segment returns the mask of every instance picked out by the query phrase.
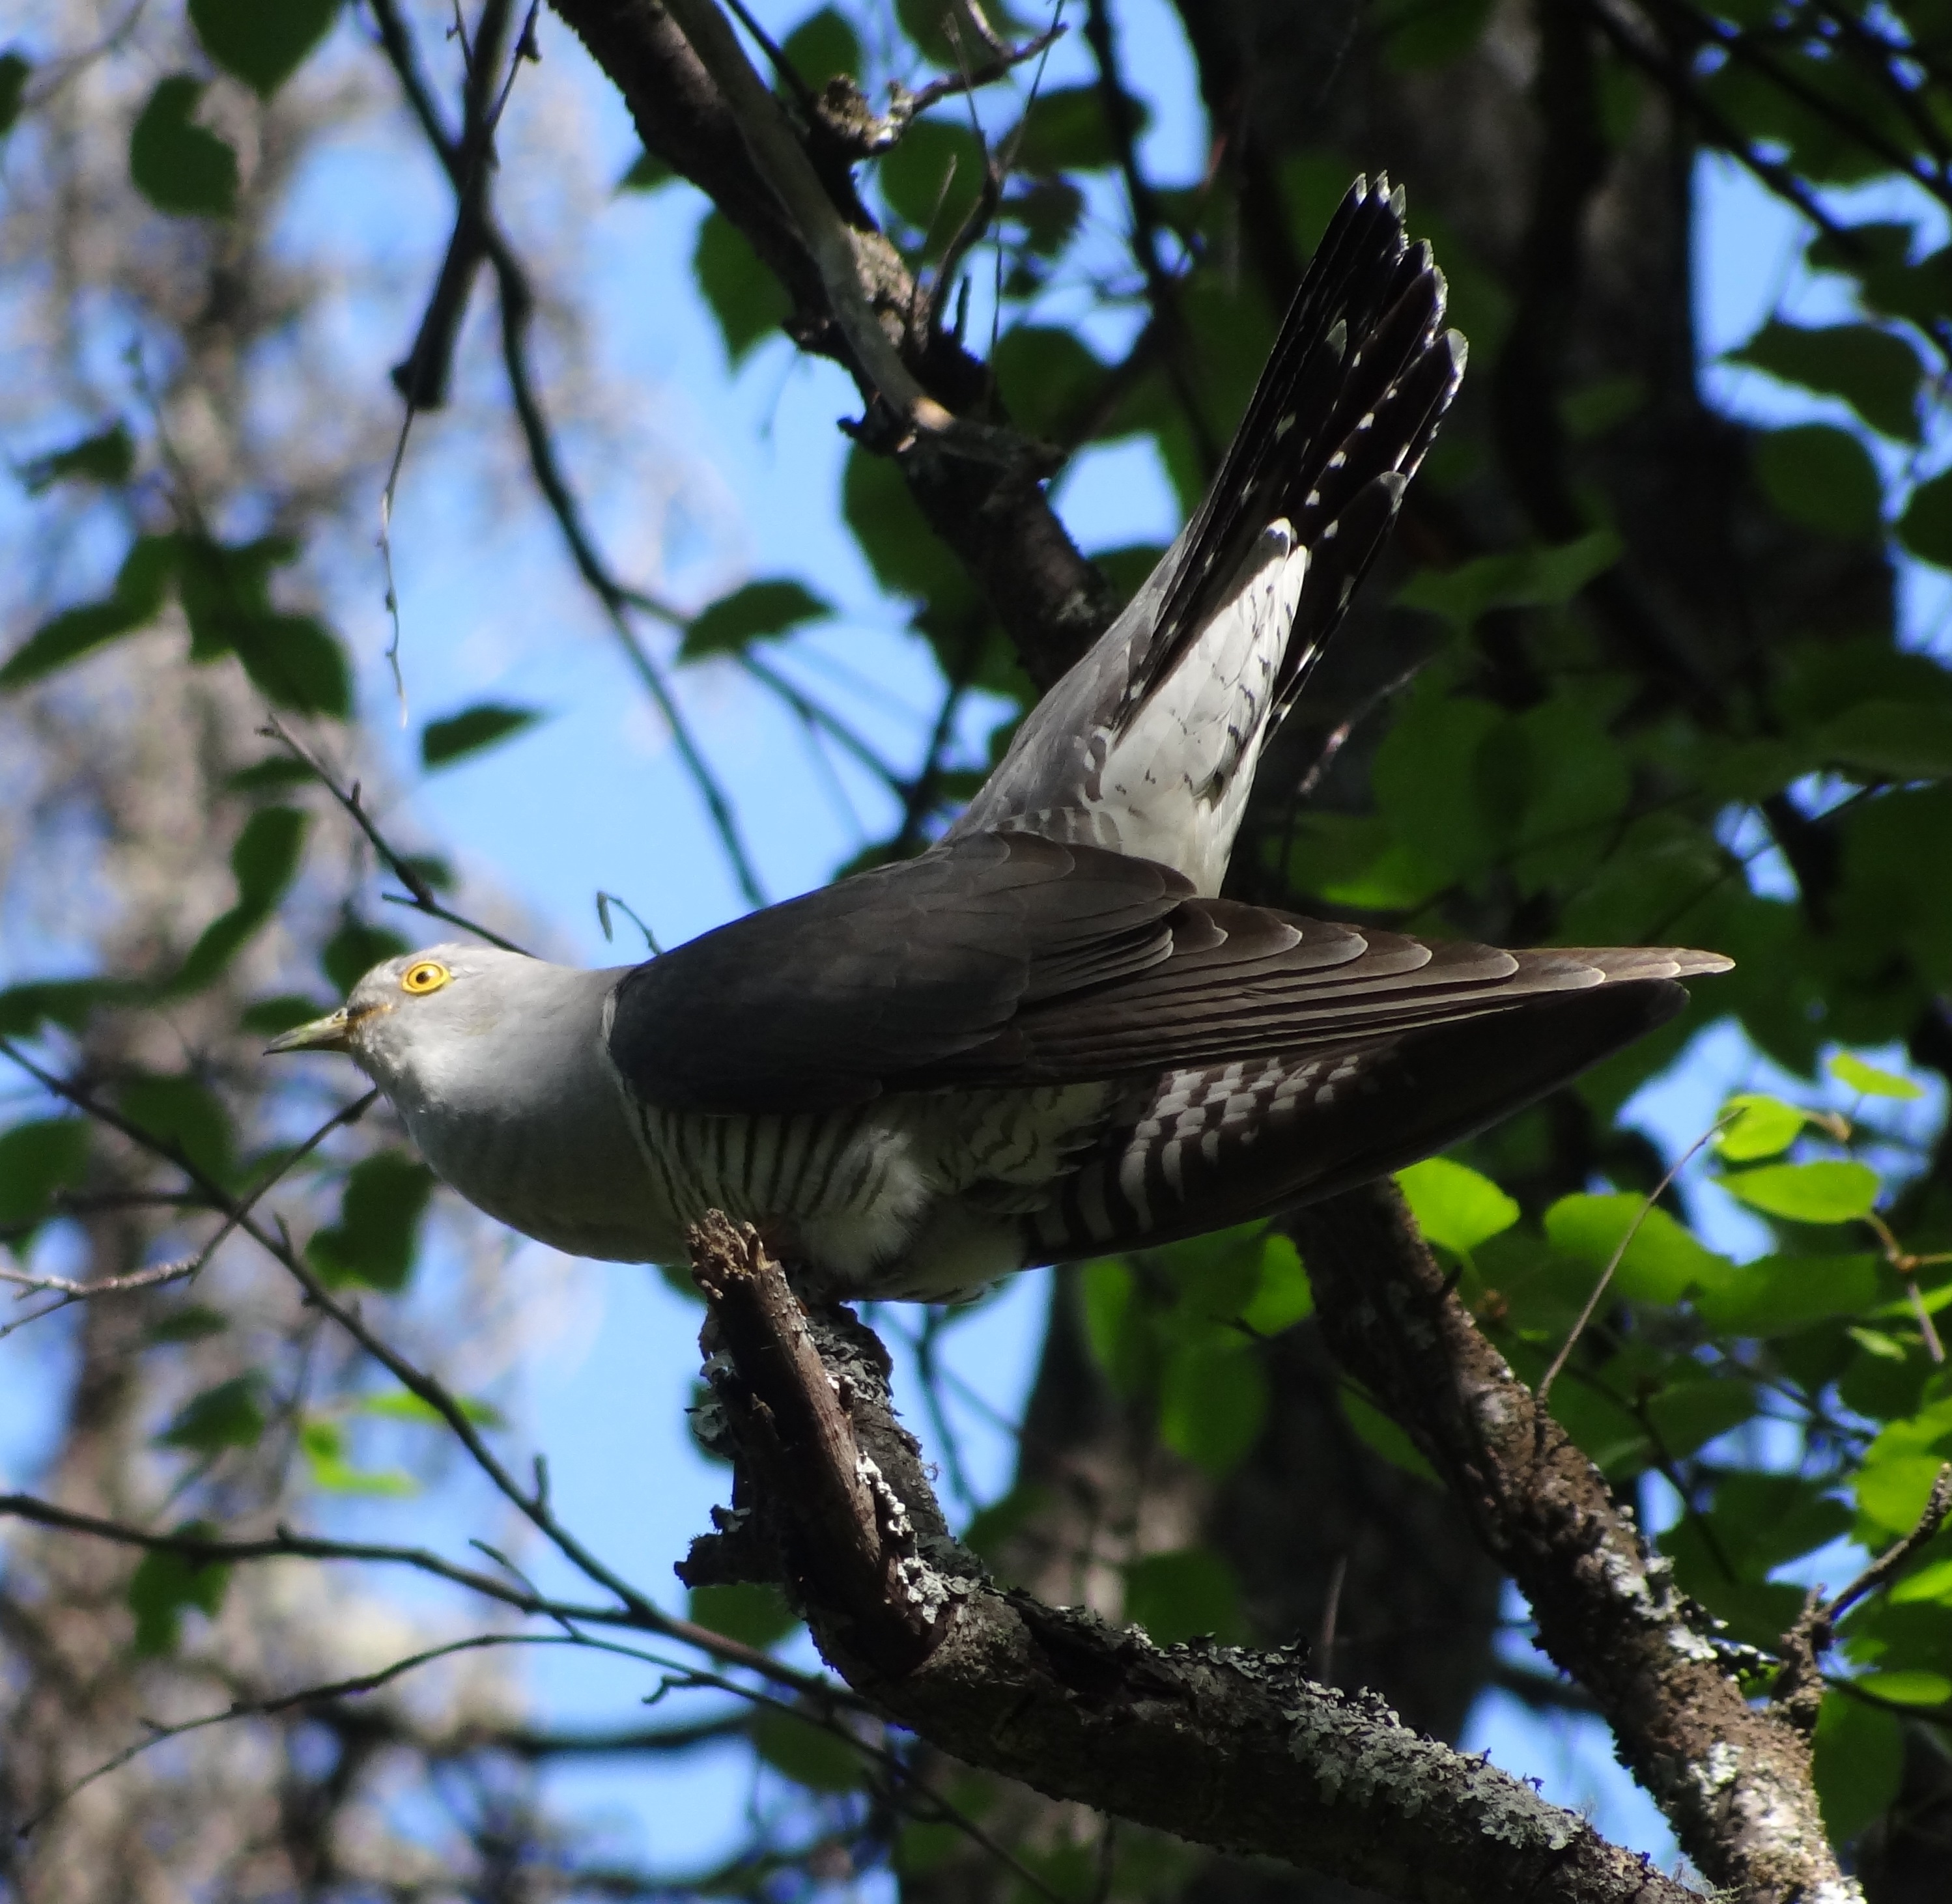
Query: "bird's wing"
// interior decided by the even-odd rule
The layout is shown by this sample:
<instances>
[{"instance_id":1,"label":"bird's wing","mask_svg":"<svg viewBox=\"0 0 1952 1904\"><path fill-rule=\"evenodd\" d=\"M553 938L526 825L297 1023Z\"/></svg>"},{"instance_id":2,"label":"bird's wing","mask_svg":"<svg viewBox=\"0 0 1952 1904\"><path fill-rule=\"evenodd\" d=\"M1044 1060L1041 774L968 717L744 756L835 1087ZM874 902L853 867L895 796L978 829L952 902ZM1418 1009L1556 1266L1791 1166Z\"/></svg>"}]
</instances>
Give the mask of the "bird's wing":
<instances>
[{"instance_id":1,"label":"bird's wing","mask_svg":"<svg viewBox=\"0 0 1952 1904\"><path fill-rule=\"evenodd\" d=\"M1623 980L1665 979L1722 968L1716 955L1669 950L1509 952L1467 943L1436 944L1192 896L1169 868L1090 848L1003 833L965 839L750 916L633 971L619 984L608 1040L612 1061L632 1090L665 1108L730 1114L836 1109L893 1090L1008 1086L1130 1077L1170 1068L1336 1046L1520 1007L1528 1001Z\"/></svg>"},{"instance_id":2,"label":"bird's wing","mask_svg":"<svg viewBox=\"0 0 1952 1904\"><path fill-rule=\"evenodd\" d=\"M1013 833L966 838L749 915L633 969L618 986L608 1047L621 1076L645 1100L671 1109L725 1113L834 1109L869 1100L906 1073L965 1054L993 1040L1028 1003L1125 977L1171 953L1170 916L1190 888L1180 875L1153 863Z\"/></svg>"}]
</instances>

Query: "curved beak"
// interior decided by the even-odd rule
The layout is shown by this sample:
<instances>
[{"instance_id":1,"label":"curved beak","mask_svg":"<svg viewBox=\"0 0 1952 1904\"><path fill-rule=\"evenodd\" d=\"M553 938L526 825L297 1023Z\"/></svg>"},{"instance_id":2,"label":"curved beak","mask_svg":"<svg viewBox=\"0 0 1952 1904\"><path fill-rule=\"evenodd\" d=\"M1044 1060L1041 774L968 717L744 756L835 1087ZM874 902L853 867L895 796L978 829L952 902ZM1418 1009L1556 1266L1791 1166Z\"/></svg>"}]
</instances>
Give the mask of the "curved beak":
<instances>
[{"instance_id":1,"label":"curved beak","mask_svg":"<svg viewBox=\"0 0 1952 1904\"><path fill-rule=\"evenodd\" d=\"M352 1021L347 1008L343 1006L330 1014L296 1027L275 1038L264 1049L266 1055L303 1051L349 1052L349 1040Z\"/></svg>"}]
</instances>

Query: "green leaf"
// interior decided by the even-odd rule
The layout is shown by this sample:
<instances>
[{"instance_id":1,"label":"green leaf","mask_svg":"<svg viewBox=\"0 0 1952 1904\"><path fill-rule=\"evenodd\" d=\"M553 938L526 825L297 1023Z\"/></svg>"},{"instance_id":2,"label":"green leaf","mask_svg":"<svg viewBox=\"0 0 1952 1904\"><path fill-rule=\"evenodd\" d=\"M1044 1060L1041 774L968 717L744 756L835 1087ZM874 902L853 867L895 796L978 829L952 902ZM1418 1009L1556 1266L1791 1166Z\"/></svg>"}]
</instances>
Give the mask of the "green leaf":
<instances>
[{"instance_id":1,"label":"green leaf","mask_svg":"<svg viewBox=\"0 0 1952 1904\"><path fill-rule=\"evenodd\" d=\"M1075 434L1075 424L1106 387L1106 368L1073 333L1054 327L1024 324L1015 327L1000 340L992 361L999 388L1012 418L1029 435L1065 441Z\"/></svg>"},{"instance_id":2,"label":"green leaf","mask_svg":"<svg viewBox=\"0 0 1952 1904\"><path fill-rule=\"evenodd\" d=\"M262 1433L266 1421L258 1402L258 1377L249 1374L233 1378L196 1395L181 1409L169 1428L158 1437L160 1445L202 1453L256 1445Z\"/></svg>"},{"instance_id":3,"label":"green leaf","mask_svg":"<svg viewBox=\"0 0 1952 1904\"><path fill-rule=\"evenodd\" d=\"M158 83L132 130L130 146L130 174L136 188L157 209L171 214L228 217L234 208L239 177L236 155L225 140L191 120L205 89L201 83L187 73L167 77Z\"/></svg>"},{"instance_id":4,"label":"green leaf","mask_svg":"<svg viewBox=\"0 0 1952 1904\"><path fill-rule=\"evenodd\" d=\"M1915 350L1900 334L1860 323L1806 328L1772 319L1749 342L1730 354L1732 361L1755 367L1776 380L1847 402L1871 427L1893 438L1911 442L1919 441L1916 403L1922 370Z\"/></svg>"},{"instance_id":5,"label":"green leaf","mask_svg":"<svg viewBox=\"0 0 1952 1904\"><path fill-rule=\"evenodd\" d=\"M44 1022L52 1022L73 1032L82 1030L95 1006L125 1000L134 995L134 988L119 981L102 979L30 981L0 990L0 1035L22 1037L34 1035Z\"/></svg>"},{"instance_id":6,"label":"green leaf","mask_svg":"<svg viewBox=\"0 0 1952 1904\"><path fill-rule=\"evenodd\" d=\"M353 918L348 918L322 949L320 957L321 968L334 990L342 995L349 993L361 977L374 965L410 949L408 942L399 933Z\"/></svg>"},{"instance_id":7,"label":"green leaf","mask_svg":"<svg viewBox=\"0 0 1952 1904\"><path fill-rule=\"evenodd\" d=\"M1215 1333L1195 1336L1181 1343L1167 1360L1161 1379L1159 1431L1162 1443L1215 1477L1231 1472L1251 1451L1265 1422L1268 1400L1267 1378L1258 1357L1237 1337Z\"/></svg>"},{"instance_id":8,"label":"green leaf","mask_svg":"<svg viewBox=\"0 0 1952 1904\"><path fill-rule=\"evenodd\" d=\"M360 1413L378 1418L437 1427L447 1427L446 1418L429 1402L405 1388L362 1397L355 1405ZM464 1418L475 1426L498 1429L506 1426L505 1417L493 1405L474 1397L458 1396L452 1398Z\"/></svg>"},{"instance_id":9,"label":"green leaf","mask_svg":"<svg viewBox=\"0 0 1952 1904\"><path fill-rule=\"evenodd\" d=\"M203 1305L189 1303L160 1318L147 1331L147 1340L155 1344L169 1344L202 1340L224 1332L229 1327L228 1319L219 1312Z\"/></svg>"},{"instance_id":10,"label":"green leaf","mask_svg":"<svg viewBox=\"0 0 1952 1904\"><path fill-rule=\"evenodd\" d=\"M1446 66L1462 58L1482 36L1494 11L1494 0L1399 0L1382 11L1379 23L1384 37L1385 60L1393 71L1407 72Z\"/></svg>"},{"instance_id":11,"label":"green leaf","mask_svg":"<svg viewBox=\"0 0 1952 1904\"><path fill-rule=\"evenodd\" d=\"M687 624L679 650L680 660L690 662L709 655L741 652L752 641L780 636L800 626L832 615L832 605L796 580L780 577L754 580L704 607Z\"/></svg>"},{"instance_id":12,"label":"green leaf","mask_svg":"<svg viewBox=\"0 0 1952 1904\"><path fill-rule=\"evenodd\" d=\"M345 719L352 711L351 675L339 643L317 618L302 614L267 612L250 617L233 629L232 645L249 679L276 705L299 712Z\"/></svg>"},{"instance_id":13,"label":"green leaf","mask_svg":"<svg viewBox=\"0 0 1952 1904\"><path fill-rule=\"evenodd\" d=\"M1239 1321L1256 1336L1269 1338L1296 1324L1314 1312L1312 1286L1294 1244L1285 1234L1270 1233L1262 1247L1259 1277L1253 1296L1240 1312Z\"/></svg>"},{"instance_id":14,"label":"green leaf","mask_svg":"<svg viewBox=\"0 0 1952 1904\"><path fill-rule=\"evenodd\" d=\"M182 1613L192 1608L214 1618L220 1610L227 1585L230 1568L217 1563L196 1564L176 1553L155 1550L145 1555L133 1571L127 1593L127 1602L135 1618L134 1650L139 1657L158 1657L173 1652L180 1642ZM208 1523L192 1521L180 1524L174 1532L189 1538L213 1538L217 1530Z\"/></svg>"},{"instance_id":15,"label":"green leaf","mask_svg":"<svg viewBox=\"0 0 1952 1904\"><path fill-rule=\"evenodd\" d=\"M792 1781L812 1790L835 1793L852 1790L863 1782L864 1767L862 1753L830 1729L775 1706L766 1706L755 1713L751 1734L755 1749L763 1761Z\"/></svg>"},{"instance_id":16,"label":"green leaf","mask_svg":"<svg viewBox=\"0 0 1952 1904\"><path fill-rule=\"evenodd\" d=\"M1896 1717L1841 1691L1827 1691L1822 1697L1813 1743L1813 1772L1825 1829L1834 1844L1844 1846L1887 1811L1898 1796L1904 1754L1904 1740Z\"/></svg>"},{"instance_id":17,"label":"green leaf","mask_svg":"<svg viewBox=\"0 0 1952 1904\"><path fill-rule=\"evenodd\" d=\"M1806 1163L1769 1165L1719 1177L1719 1186L1750 1207L1773 1216L1812 1224L1835 1224L1862 1217L1873 1208L1881 1186L1875 1171L1855 1161L1825 1160Z\"/></svg>"},{"instance_id":18,"label":"green leaf","mask_svg":"<svg viewBox=\"0 0 1952 1904\"><path fill-rule=\"evenodd\" d=\"M1469 1256L1479 1245L1512 1227L1520 1215L1519 1205L1490 1179L1446 1158L1431 1158L1397 1174L1397 1180L1420 1230L1427 1238L1460 1256Z\"/></svg>"},{"instance_id":19,"label":"green leaf","mask_svg":"<svg viewBox=\"0 0 1952 1904\"><path fill-rule=\"evenodd\" d=\"M1581 1193L1561 1199L1548 1208L1543 1220L1547 1237L1555 1249L1598 1270L1605 1267L1636 1220L1639 1224L1619 1262L1611 1288L1618 1297L1666 1305L1678 1302L1692 1290L1716 1288L1733 1270L1730 1260L1708 1249L1664 1209L1646 1207L1645 1198L1631 1193L1597 1194Z\"/></svg>"},{"instance_id":20,"label":"green leaf","mask_svg":"<svg viewBox=\"0 0 1952 1904\"><path fill-rule=\"evenodd\" d=\"M617 182L616 192L654 192L677 180L682 177L667 161L647 149L640 152Z\"/></svg>"},{"instance_id":21,"label":"green leaf","mask_svg":"<svg viewBox=\"0 0 1952 1904\"><path fill-rule=\"evenodd\" d=\"M120 1108L129 1119L161 1143L174 1148L205 1174L221 1183L231 1174L233 1143L230 1119L222 1103L208 1086L196 1077L186 1074L153 1074L134 1077L124 1083L119 1094Z\"/></svg>"},{"instance_id":22,"label":"green leaf","mask_svg":"<svg viewBox=\"0 0 1952 1904\"><path fill-rule=\"evenodd\" d=\"M824 5L793 28L781 44L781 49L793 70L818 93L832 77L843 75L859 80L865 68L862 44L853 26L837 8Z\"/></svg>"},{"instance_id":23,"label":"green leaf","mask_svg":"<svg viewBox=\"0 0 1952 1904\"><path fill-rule=\"evenodd\" d=\"M323 1490L345 1494L397 1498L418 1492L418 1483L402 1469L366 1470L353 1465L347 1458L346 1437L340 1425L327 1417L314 1415L305 1418L299 1426L299 1445L307 1461L312 1484Z\"/></svg>"},{"instance_id":24,"label":"green leaf","mask_svg":"<svg viewBox=\"0 0 1952 1904\"><path fill-rule=\"evenodd\" d=\"M1695 1303L1703 1322L1716 1333L1760 1337L1788 1333L1829 1318L1863 1314L1877 1301L1881 1258L1869 1252L1843 1255L1788 1255L1765 1257L1735 1268L1719 1286L1699 1292Z\"/></svg>"},{"instance_id":25,"label":"green leaf","mask_svg":"<svg viewBox=\"0 0 1952 1904\"><path fill-rule=\"evenodd\" d=\"M400 1152L380 1152L355 1165L348 1177L338 1223L314 1233L306 1254L321 1278L331 1285L351 1282L392 1293L404 1288L412 1268L418 1226L431 1194L434 1179L425 1165Z\"/></svg>"},{"instance_id":26,"label":"green leaf","mask_svg":"<svg viewBox=\"0 0 1952 1904\"><path fill-rule=\"evenodd\" d=\"M962 567L929 527L893 458L874 455L857 442L850 449L843 477L843 503L845 517L880 585L890 594L921 599L939 608L971 599L971 586Z\"/></svg>"},{"instance_id":27,"label":"green leaf","mask_svg":"<svg viewBox=\"0 0 1952 1904\"><path fill-rule=\"evenodd\" d=\"M1819 743L1826 758L1847 769L1867 771L1874 777L1902 780L1952 778L1952 705L1884 700L1862 701L1820 730Z\"/></svg>"},{"instance_id":28,"label":"green leaf","mask_svg":"<svg viewBox=\"0 0 1952 1904\"><path fill-rule=\"evenodd\" d=\"M26 86L33 70L29 61L17 52L11 50L0 55L0 139L3 139L18 120L23 104Z\"/></svg>"},{"instance_id":29,"label":"green leaf","mask_svg":"<svg viewBox=\"0 0 1952 1904\"><path fill-rule=\"evenodd\" d=\"M1170 1646L1209 1633L1225 1640L1238 1637L1240 1630L1238 1588L1232 1571L1223 1557L1206 1548L1190 1548L1144 1556L1126 1565L1125 1618L1143 1627L1157 1645Z\"/></svg>"},{"instance_id":30,"label":"green leaf","mask_svg":"<svg viewBox=\"0 0 1952 1904\"><path fill-rule=\"evenodd\" d=\"M1724 1158L1734 1162L1750 1162L1780 1154L1799 1137L1807 1121L1807 1113L1800 1107L1778 1099L1760 1094L1742 1094L1729 1099L1723 1113L1740 1108L1740 1117L1718 1134L1716 1147Z\"/></svg>"},{"instance_id":31,"label":"green leaf","mask_svg":"<svg viewBox=\"0 0 1952 1904\"><path fill-rule=\"evenodd\" d=\"M40 627L0 667L0 691L11 689L37 680L114 638L146 625L161 610L167 581L177 559L179 542L174 536L139 537L125 558L111 594L101 601L66 610Z\"/></svg>"},{"instance_id":32,"label":"green leaf","mask_svg":"<svg viewBox=\"0 0 1952 1904\"><path fill-rule=\"evenodd\" d=\"M1590 581L1618 563L1625 546L1614 531L1603 529L1562 546L1485 555L1446 571L1425 570L1412 577L1394 598L1398 605L1426 610L1442 617L1461 632L1467 632L1485 611L1496 607L1563 607Z\"/></svg>"},{"instance_id":33,"label":"green leaf","mask_svg":"<svg viewBox=\"0 0 1952 1904\"><path fill-rule=\"evenodd\" d=\"M1888 1598L1893 1605L1932 1603L1952 1605L1952 1557L1935 1562L1900 1577L1888 1591Z\"/></svg>"},{"instance_id":34,"label":"green leaf","mask_svg":"<svg viewBox=\"0 0 1952 1904\"><path fill-rule=\"evenodd\" d=\"M931 251L939 251L968 216L983 190L985 174L983 152L973 132L959 118L919 119L909 124L899 142L879 159L875 173L883 194L894 214L917 233L926 234Z\"/></svg>"},{"instance_id":35,"label":"green leaf","mask_svg":"<svg viewBox=\"0 0 1952 1904\"><path fill-rule=\"evenodd\" d=\"M19 475L29 495L39 495L60 481L73 480L113 486L127 480L134 466L134 444L125 425L118 421L111 427L63 448L28 460L19 467Z\"/></svg>"},{"instance_id":36,"label":"green leaf","mask_svg":"<svg viewBox=\"0 0 1952 1904\"><path fill-rule=\"evenodd\" d=\"M544 718L538 709L497 703L480 703L427 724L421 735L421 751L423 767L430 770L443 767L495 745L533 726Z\"/></svg>"},{"instance_id":37,"label":"green leaf","mask_svg":"<svg viewBox=\"0 0 1952 1904\"><path fill-rule=\"evenodd\" d=\"M1346 1418L1357 1437L1375 1452L1397 1468L1438 1487L1443 1485L1434 1468L1400 1426L1368 1399L1345 1383L1337 1393Z\"/></svg>"},{"instance_id":38,"label":"green leaf","mask_svg":"<svg viewBox=\"0 0 1952 1904\"><path fill-rule=\"evenodd\" d=\"M1862 443L1848 432L1829 424L1810 424L1763 433L1756 439L1753 455L1756 477L1767 499L1788 521L1847 540L1868 541L1878 535L1882 521L1882 488L1875 466Z\"/></svg>"},{"instance_id":39,"label":"green leaf","mask_svg":"<svg viewBox=\"0 0 1952 1904\"><path fill-rule=\"evenodd\" d=\"M271 1037L326 1015L333 1008L302 995L282 994L254 1001L239 1011L239 1028L254 1035Z\"/></svg>"},{"instance_id":40,"label":"green leaf","mask_svg":"<svg viewBox=\"0 0 1952 1904\"><path fill-rule=\"evenodd\" d=\"M239 886L237 902L206 928L166 989L176 994L193 993L212 982L271 915L298 871L308 817L302 811L286 806L261 808L250 817L233 850L230 863Z\"/></svg>"},{"instance_id":41,"label":"green leaf","mask_svg":"<svg viewBox=\"0 0 1952 1904\"><path fill-rule=\"evenodd\" d=\"M213 60L267 99L287 80L329 30L338 8L338 0L189 0L189 14L200 41Z\"/></svg>"},{"instance_id":42,"label":"green leaf","mask_svg":"<svg viewBox=\"0 0 1952 1904\"><path fill-rule=\"evenodd\" d=\"M693 266L697 283L718 324L730 363L736 367L757 342L784 322L790 308L786 292L743 234L723 213L715 208L701 222Z\"/></svg>"},{"instance_id":43,"label":"green leaf","mask_svg":"<svg viewBox=\"0 0 1952 1904\"><path fill-rule=\"evenodd\" d=\"M1863 1676L1857 1681L1865 1690L1885 1699L1904 1705L1925 1707L1942 1705L1952 1699L1952 1677L1943 1673L1918 1668L1871 1673Z\"/></svg>"},{"instance_id":44,"label":"green leaf","mask_svg":"<svg viewBox=\"0 0 1952 1904\"><path fill-rule=\"evenodd\" d=\"M690 1590L688 1612L691 1621L746 1645L762 1649L770 1648L796 1630L800 1623L778 1587L771 1584L740 1584L699 1587Z\"/></svg>"},{"instance_id":45,"label":"green leaf","mask_svg":"<svg viewBox=\"0 0 1952 1904\"><path fill-rule=\"evenodd\" d=\"M1832 1074L1863 1095L1916 1101L1924 1095L1922 1087L1910 1079L1870 1065L1847 1052L1841 1052L1832 1055L1827 1063Z\"/></svg>"},{"instance_id":46,"label":"green leaf","mask_svg":"<svg viewBox=\"0 0 1952 1904\"><path fill-rule=\"evenodd\" d=\"M1087 84L1043 90L1029 104L1013 149L1014 169L1032 174L1049 174L1062 170L1102 169L1118 163L1118 145L1106 118L1103 96L1096 86ZM1147 117L1143 102L1134 99L1137 130L1142 132Z\"/></svg>"},{"instance_id":47,"label":"green leaf","mask_svg":"<svg viewBox=\"0 0 1952 1904\"><path fill-rule=\"evenodd\" d=\"M21 1123L0 1133L0 1231L44 1221L51 1214L56 1192L79 1184L86 1172L88 1155L86 1120L65 1117Z\"/></svg>"},{"instance_id":48,"label":"green leaf","mask_svg":"<svg viewBox=\"0 0 1952 1904\"><path fill-rule=\"evenodd\" d=\"M1914 489L1896 525L1897 538L1911 554L1941 567L1952 567L1952 471L1944 471Z\"/></svg>"}]
</instances>

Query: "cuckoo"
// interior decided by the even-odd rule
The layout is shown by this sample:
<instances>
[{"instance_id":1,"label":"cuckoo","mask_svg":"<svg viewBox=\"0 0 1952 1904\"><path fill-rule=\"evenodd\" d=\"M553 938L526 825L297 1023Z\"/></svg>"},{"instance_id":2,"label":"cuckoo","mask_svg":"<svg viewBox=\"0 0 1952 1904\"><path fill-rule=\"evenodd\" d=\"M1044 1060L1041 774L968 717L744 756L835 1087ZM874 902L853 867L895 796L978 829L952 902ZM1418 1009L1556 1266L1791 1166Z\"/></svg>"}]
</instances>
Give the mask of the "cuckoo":
<instances>
[{"instance_id":1,"label":"cuckoo","mask_svg":"<svg viewBox=\"0 0 1952 1904\"><path fill-rule=\"evenodd\" d=\"M1725 968L1719 955L1679 949L1505 950L1309 918L1218 896L1257 764L1379 548L1462 374L1464 339L1444 327L1444 285L1426 246L1406 239L1401 193L1357 180L1315 253L1210 492L1121 616L1038 704L963 815L922 854L756 912L637 967L583 971L484 947L448 943L381 963L358 982L342 1009L277 1040L271 1049L344 1052L387 1093L432 1168L464 1197L515 1229L569 1252L630 1261L682 1258L687 1227L712 1207L756 1225L812 1290L827 1296L947 1299L1033 1264L1159 1244L1262 1217L1403 1166L1506 1116L1673 1015L1686 999L1678 980Z\"/></svg>"}]
</instances>

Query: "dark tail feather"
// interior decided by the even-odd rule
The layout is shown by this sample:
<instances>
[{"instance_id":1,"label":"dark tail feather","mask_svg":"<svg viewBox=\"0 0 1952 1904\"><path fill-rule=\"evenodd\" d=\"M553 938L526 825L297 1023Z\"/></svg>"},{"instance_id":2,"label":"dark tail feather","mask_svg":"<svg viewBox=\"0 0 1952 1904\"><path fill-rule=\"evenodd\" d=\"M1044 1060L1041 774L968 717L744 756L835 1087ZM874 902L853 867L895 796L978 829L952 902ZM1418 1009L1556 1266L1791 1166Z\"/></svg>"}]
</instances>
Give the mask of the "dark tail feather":
<instances>
[{"instance_id":1,"label":"dark tail feather","mask_svg":"<svg viewBox=\"0 0 1952 1904\"><path fill-rule=\"evenodd\" d=\"M1550 995L1510 1010L1332 1052L1160 1080L1080 1167L1056 1204L1027 1224L1027 1261L1060 1260L1176 1242L1327 1197L1434 1154L1525 1108L1674 1017L1688 1002L1685 987L1668 979L1628 979L1583 991Z\"/></svg>"},{"instance_id":2,"label":"dark tail feather","mask_svg":"<svg viewBox=\"0 0 1952 1904\"><path fill-rule=\"evenodd\" d=\"M1190 533L1183 558L1131 680L1130 698L1140 700L1199 633L1252 545L1270 523L1286 517L1305 545L1321 550L1324 572L1319 586L1312 572L1280 688L1290 698L1375 555L1462 372L1463 339L1441 329L1445 289L1425 245L1409 245L1403 230L1403 196L1380 177L1372 187L1359 177L1341 205L1304 274L1256 389Z\"/></svg>"}]
</instances>

